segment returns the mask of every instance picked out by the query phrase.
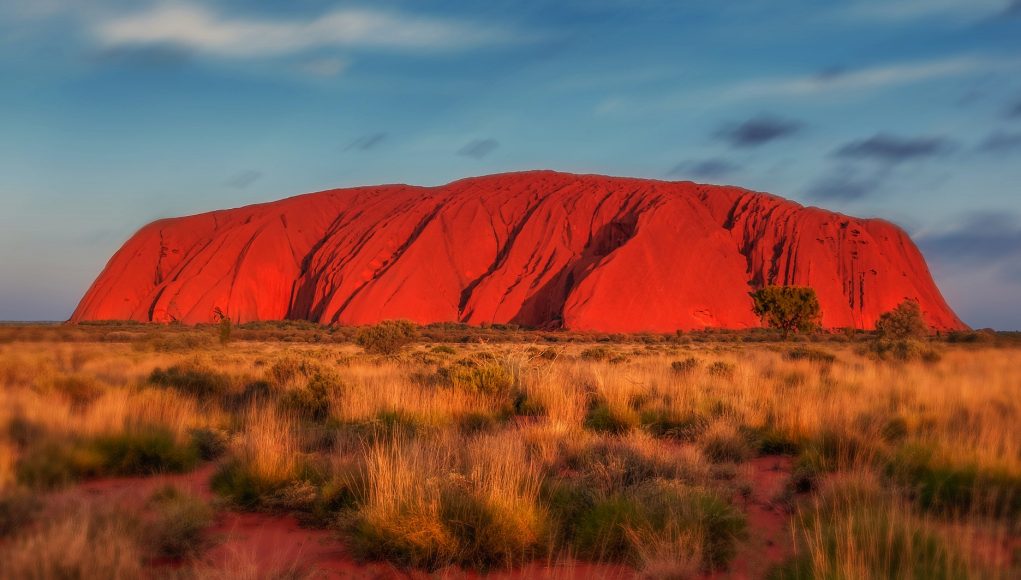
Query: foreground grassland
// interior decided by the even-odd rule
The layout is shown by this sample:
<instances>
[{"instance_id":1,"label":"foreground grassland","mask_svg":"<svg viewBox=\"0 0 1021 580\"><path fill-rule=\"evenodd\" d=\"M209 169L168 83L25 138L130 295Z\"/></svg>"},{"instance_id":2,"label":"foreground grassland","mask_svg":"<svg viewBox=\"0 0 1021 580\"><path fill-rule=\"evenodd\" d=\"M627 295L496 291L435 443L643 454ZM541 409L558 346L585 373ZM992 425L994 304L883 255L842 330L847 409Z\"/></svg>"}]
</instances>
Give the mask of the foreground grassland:
<instances>
[{"instance_id":1,"label":"foreground grassland","mask_svg":"<svg viewBox=\"0 0 1021 580\"><path fill-rule=\"evenodd\" d=\"M513 331L508 340L481 332L455 343L457 328L412 345L396 356L371 355L347 341L351 336L304 328L236 331L231 344L216 343L216 329L88 328L7 328L0 343L0 578L169 577L299 577L316 572L298 557L274 570L255 569L241 560L219 566L206 557L218 540L209 530L226 514L241 512L295 516L305 527L334 534L354 566L386 561L392 571L515 570L529 563L599 563L585 573L679 579L734 572L778 578L1011 578L1021 574L1021 353L1014 345L932 343L921 358L906 362L879 359L859 340L788 344L723 335L692 337L576 337L552 343L549 334ZM140 508L107 504L79 491L92 482L169 473L208 474L209 496L166 484L147 492ZM771 561L756 536L762 528L750 505L764 502L780 519L787 542ZM765 464L783 484L763 500L758 469Z\"/></svg>"}]
</instances>

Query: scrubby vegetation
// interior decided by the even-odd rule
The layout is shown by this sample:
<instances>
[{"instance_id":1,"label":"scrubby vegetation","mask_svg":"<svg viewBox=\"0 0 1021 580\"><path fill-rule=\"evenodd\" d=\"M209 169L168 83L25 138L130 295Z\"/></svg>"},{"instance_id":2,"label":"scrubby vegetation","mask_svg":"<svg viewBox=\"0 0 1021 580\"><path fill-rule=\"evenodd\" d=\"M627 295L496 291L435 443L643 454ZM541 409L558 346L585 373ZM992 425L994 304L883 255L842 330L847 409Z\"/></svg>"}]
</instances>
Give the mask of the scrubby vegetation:
<instances>
[{"instance_id":1,"label":"scrubby vegetation","mask_svg":"<svg viewBox=\"0 0 1021 580\"><path fill-rule=\"evenodd\" d=\"M386 333L287 324L235 326L225 346L214 339L218 328L152 328L140 325L30 329L29 340L0 343L0 577L136 577L173 561L173 574L230 577L205 557L222 540L209 530L225 512L295 519L311 529L326 529L365 565L375 561L433 572L451 567L485 571L538 563L586 562L638 571L643 577L693 577L747 567L752 578L1013 578L1021 571L1021 352L995 337L988 340L913 335L906 339L940 357L879 356L874 344L904 338L885 329L883 336L860 333L819 336L813 344L776 342L777 334L691 333L624 337L529 332L515 328L467 329L457 325L417 329L418 339L394 325ZM102 496L77 492L84 485L129 477L129 488L168 475L200 470L216 501L178 486L157 485L145 491L132 509L102 504ZM782 520L766 558L762 511ZM38 340L35 332L70 333L68 340ZM760 492L764 479L777 478L776 492ZM315 340L285 340L286 336L319 337ZM530 337L532 342L513 342L508 336Z\"/></svg>"}]
</instances>

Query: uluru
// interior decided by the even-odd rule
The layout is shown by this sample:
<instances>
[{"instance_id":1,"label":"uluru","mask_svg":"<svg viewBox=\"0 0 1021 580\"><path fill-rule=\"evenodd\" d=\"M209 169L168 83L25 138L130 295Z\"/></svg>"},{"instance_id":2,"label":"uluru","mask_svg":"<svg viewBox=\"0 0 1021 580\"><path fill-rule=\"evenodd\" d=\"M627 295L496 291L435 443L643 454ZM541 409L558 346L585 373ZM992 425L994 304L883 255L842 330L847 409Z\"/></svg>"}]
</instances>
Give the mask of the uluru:
<instances>
[{"instance_id":1,"label":"uluru","mask_svg":"<svg viewBox=\"0 0 1021 580\"><path fill-rule=\"evenodd\" d=\"M880 315L908 298L919 302L928 325L941 331L966 328L940 294L918 249L903 230L884 220L855 218L736 187L536 171L468 178L438 187L390 185L324 191L251 206L156 221L143 227L119 249L82 299L70 321L118 320L205 323L226 315L236 322L296 319L328 324L361 325L388 319L406 319L418 322L508 323L528 327L610 332L667 332L713 328L741 329L761 326L748 292L766 285L810 286L818 293L824 327L872 329Z\"/></svg>"}]
</instances>

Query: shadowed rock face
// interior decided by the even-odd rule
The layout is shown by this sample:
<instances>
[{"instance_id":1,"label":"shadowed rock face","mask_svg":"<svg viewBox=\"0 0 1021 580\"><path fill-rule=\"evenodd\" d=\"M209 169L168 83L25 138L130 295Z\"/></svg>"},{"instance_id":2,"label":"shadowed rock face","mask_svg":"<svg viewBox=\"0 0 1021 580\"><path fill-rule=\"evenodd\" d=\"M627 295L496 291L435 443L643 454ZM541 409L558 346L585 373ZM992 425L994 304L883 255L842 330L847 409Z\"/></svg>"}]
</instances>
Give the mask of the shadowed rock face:
<instances>
[{"instance_id":1,"label":"shadowed rock face","mask_svg":"<svg viewBox=\"0 0 1021 580\"><path fill-rule=\"evenodd\" d=\"M538 171L472 178L433 188L396 185L325 191L252 206L154 222L141 229L112 258L74 312L71 321L120 320L197 323L213 321L218 309L237 321L303 319L324 323L360 324L402 318L418 322L515 323L526 326L619 332L759 327L747 292L763 284L806 285L817 290L826 327L873 328L878 316L907 298L918 300L930 325L939 329L965 328L939 293L918 250L903 231L886 221L857 219L738 188Z\"/></svg>"}]
</instances>

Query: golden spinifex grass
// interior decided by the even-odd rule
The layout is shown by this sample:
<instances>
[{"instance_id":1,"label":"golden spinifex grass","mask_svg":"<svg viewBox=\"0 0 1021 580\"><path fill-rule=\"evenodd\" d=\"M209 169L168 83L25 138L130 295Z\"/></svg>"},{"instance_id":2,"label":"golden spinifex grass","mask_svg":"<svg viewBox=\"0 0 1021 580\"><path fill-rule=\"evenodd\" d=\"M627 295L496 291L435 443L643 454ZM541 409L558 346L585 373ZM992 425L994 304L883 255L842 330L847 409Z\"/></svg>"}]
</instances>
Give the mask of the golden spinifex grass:
<instances>
[{"instance_id":1,"label":"golden spinifex grass","mask_svg":"<svg viewBox=\"0 0 1021 580\"><path fill-rule=\"evenodd\" d=\"M17 342L0 343L0 531L0 551L19 550L18 568L67 553L59 565L85 573L106 566L131 571L156 557L144 543L126 543L123 561L102 562L82 555L67 536L115 533L119 527L98 528L93 515L42 526L44 509L14 509L29 495L44 507L54 492L97 477L189 471L206 462L214 463L211 487L232 509L292 513L308 525L333 528L358 557L431 570L453 565L485 570L566 558L625 564L657 577L726 569L737 553L763 563L754 573L797 578L890 576L1009 577L1019 571L1021 480L1021 350L932 344L942 355L913 362L882 361L852 344L800 345L675 341L553 345L528 343L415 345L396 357L367 354L352 344L231 343L185 339L187 332L144 330L142 342ZM785 511L790 541L778 563L748 555L761 528L746 516L757 481L746 462L761 455L790 455L792 467L781 494L765 499ZM213 574L199 554L192 569ZM195 525L181 525L195 539Z\"/></svg>"}]
</instances>

